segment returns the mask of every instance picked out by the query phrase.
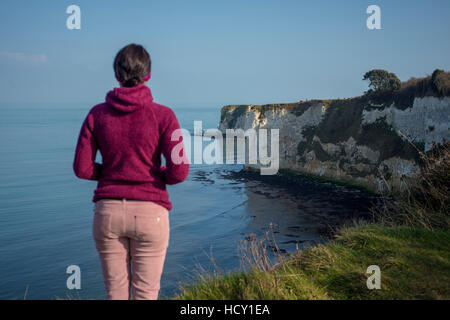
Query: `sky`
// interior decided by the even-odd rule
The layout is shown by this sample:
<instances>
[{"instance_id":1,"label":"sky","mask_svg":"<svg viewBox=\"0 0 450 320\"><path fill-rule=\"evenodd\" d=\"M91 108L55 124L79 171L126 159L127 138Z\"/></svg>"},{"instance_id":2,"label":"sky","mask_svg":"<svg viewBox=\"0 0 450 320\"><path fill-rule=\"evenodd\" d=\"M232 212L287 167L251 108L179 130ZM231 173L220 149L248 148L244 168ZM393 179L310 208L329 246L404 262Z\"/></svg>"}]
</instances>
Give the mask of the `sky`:
<instances>
[{"instance_id":1,"label":"sky","mask_svg":"<svg viewBox=\"0 0 450 320\"><path fill-rule=\"evenodd\" d=\"M229 0L225 1L167 0L150 1L60 0L1 0L0 7L0 106L19 104L95 104L103 102L107 92L118 85L114 78L112 63L117 50L130 43L139 43L149 51L152 59L152 78L148 84L156 101L165 105L192 106L220 106L228 104L257 104L291 102L306 99L340 98L358 96L366 90L368 84L361 79L367 70L382 68L395 73L403 81L413 76L422 77L430 74L437 68L450 70L450 18L450 0L419 1L387 0L304 1L298 0ZM66 25L68 5L77 4L81 10L81 30L69 30ZM365 12L369 5L378 5L381 10L381 30L369 30L365 24L369 15Z\"/></svg>"}]
</instances>

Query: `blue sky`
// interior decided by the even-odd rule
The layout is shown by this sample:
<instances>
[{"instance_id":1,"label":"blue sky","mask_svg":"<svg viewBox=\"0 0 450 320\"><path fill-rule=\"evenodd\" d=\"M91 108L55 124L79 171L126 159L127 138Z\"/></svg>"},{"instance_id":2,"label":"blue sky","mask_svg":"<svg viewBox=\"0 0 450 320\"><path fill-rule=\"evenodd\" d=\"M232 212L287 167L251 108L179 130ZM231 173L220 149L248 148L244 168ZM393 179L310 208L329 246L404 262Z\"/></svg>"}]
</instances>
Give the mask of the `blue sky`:
<instances>
[{"instance_id":1,"label":"blue sky","mask_svg":"<svg viewBox=\"0 0 450 320\"><path fill-rule=\"evenodd\" d=\"M349 97L359 95L368 87L361 79L364 73L372 68L383 68L397 74L401 80L428 75L436 68L450 70L450 18L450 0L418 1L382 0L314 1L268 1L262 0L194 1L162 1L42 0L38 1L2 0L0 4L0 103L56 103L95 104L103 101L107 91L116 86L112 65L115 54L121 47L132 42L144 45L152 57L152 78L149 83L156 101L168 105L195 105L256 104L297 101L303 99ZM67 30L66 25L66 9L71 3L81 7L81 30ZM366 9L371 3L381 7L381 30L367 30L366 25Z\"/></svg>"}]
</instances>

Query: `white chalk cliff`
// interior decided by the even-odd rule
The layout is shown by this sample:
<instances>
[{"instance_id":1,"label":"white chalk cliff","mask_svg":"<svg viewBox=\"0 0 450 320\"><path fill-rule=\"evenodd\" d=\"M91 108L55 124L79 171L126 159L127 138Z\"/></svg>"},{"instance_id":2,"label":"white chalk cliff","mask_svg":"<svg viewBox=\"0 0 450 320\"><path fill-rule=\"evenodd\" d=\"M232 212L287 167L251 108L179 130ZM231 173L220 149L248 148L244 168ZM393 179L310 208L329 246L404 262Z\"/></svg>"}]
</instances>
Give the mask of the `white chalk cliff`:
<instances>
[{"instance_id":1,"label":"white chalk cliff","mask_svg":"<svg viewBox=\"0 0 450 320\"><path fill-rule=\"evenodd\" d=\"M419 169L420 157L416 147L422 152L430 150L433 144L441 144L450 140L450 97L439 97L433 96L413 97L408 101L397 102L393 99L376 99L367 94L357 98L333 100L315 100L284 104L258 105L236 105L223 107L219 127L223 132L227 129L279 129L279 146L280 168L334 179L364 186L377 193L404 191L406 179L413 179ZM253 168L259 165L248 165Z\"/></svg>"}]
</instances>

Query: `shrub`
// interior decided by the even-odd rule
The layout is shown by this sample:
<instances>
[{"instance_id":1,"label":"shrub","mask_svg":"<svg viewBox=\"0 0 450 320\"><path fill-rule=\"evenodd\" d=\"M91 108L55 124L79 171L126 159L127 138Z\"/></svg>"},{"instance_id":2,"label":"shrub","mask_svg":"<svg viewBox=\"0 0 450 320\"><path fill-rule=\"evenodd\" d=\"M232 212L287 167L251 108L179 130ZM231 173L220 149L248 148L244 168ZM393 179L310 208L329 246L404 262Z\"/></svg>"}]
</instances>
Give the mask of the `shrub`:
<instances>
[{"instance_id":1,"label":"shrub","mask_svg":"<svg viewBox=\"0 0 450 320\"><path fill-rule=\"evenodd\" d=\"M369 87L371 87L370 91L395 90L399 90L401 86L401 82L397 76L393 73L391 73L385 70L379 69L375 69L368 72L364 74L363 80L370 80Z\"/></svg>"},{"instance_id":2,"label":"shrub","mask_svg":"<svg viewBox=\"0 0 450 320\"><path fill-rule=\"evenodd\" d=\"M370 90L366 92L365 97L368 98L378 104L382 103L386 105L389 105L394 102L397 108L403 109L411 107L415 98L419 97L420 98L428 96L432 96L441 98L442 97L450 96L450 72L446 72L442 70L436 69L432 75L422 78L417 78L413 77L406 81L401 83L400 89L395 91L389 90L378 90L380 91Z\"/></svg>"},{"instance_id":3,"label":"shrub","mask_svg":"<svg viewBox=\"0 0 450 320\"><path fill-rule=\"evenodd\" d=\"M441 96L446 96L450 95L450 72L446 72L442 70L436 69L431 76L432 84L437 93Z\"/></svg>"}]
</instances>

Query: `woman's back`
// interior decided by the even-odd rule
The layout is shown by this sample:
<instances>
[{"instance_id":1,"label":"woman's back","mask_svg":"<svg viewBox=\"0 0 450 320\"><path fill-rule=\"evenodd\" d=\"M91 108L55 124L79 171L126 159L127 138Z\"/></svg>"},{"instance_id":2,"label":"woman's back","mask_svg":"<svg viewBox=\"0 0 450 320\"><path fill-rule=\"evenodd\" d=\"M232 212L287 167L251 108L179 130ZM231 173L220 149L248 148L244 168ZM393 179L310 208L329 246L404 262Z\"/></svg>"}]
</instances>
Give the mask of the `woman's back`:
<instances>
[{"instance_id":1,"label":"woman's back","mask_svg":"<svg viewBox=\"0 0 450 320\"><path fill-rule=\"evenodd\" d=\"M129 199L153 201L164 206L170 210L171 206L165 184L172 184L184 181L188 173L189 167L187 163L176 165L171 160L171 149L180 141L171 141L172 132L180 128L177 118L171 109L165 106L154 103L150 89L144 83L132 88L124 87L116 88L108 93L106 97L106 102L93 107L89 113L81 130L74 163L74 170L78 177L99 181L93 200L95 202L103 198L125 198ZM101 152L103 163L100 169L93 165L97 148ZM161 152L166 157L168 172L161 168ZM96 170L102 170L100 175Z\"/></svg>"},{"instance_id":2,"label":"woman's back","mask_svg":"<svg viewBox=\"0 0 450 320\"><path fill-rule=\"evenodd\" d=\"M74 162L74 170L77 176L81 178L99 181L94 197L94 202L104 198L125 198L129 199L153 201L164 206L169 210L172 208L165 185L177 183L185 180L189 170L188 163L174 164L171 158L172 148L181 141L171 141L172 132L180 128L177 118L171 109L165 106L154 103L150 89L144 83L132 88L124 87L116 88L108 93L106 97L106 102L93 107L89 113L81 129ZM103 165L95 164L95 156L98 148L101 152ZM167 166L161 169L161 153L166 157Z\"/></svg>"},{"instance_id":3,"label":"woman's back","mask_svg":"<svg viewBox=\"0 0 450 320\"><path fill-rule=\"evenodd\" d=\"M160 137L160 125L168 108L153 104L150 91L145 85L131 88L121 87L109 92L106 98L106 103L93 107L95 136L103 159L103 168L101 180L102 184L106 182L153 183L159 185L163 183L161 176L156 175L161 164L161 153L159 145ZM156 115L154 109L159 109Z\"/></svg>"}]
</instances>

